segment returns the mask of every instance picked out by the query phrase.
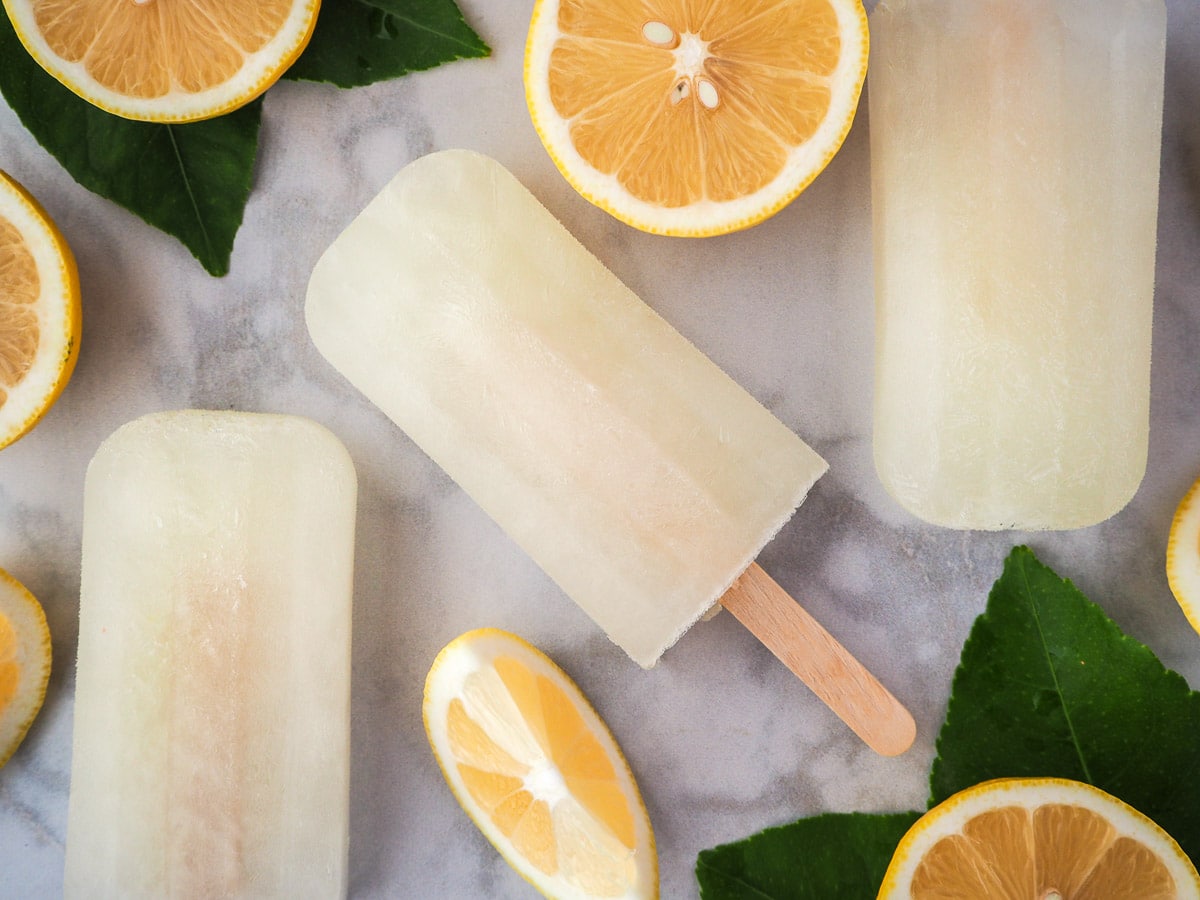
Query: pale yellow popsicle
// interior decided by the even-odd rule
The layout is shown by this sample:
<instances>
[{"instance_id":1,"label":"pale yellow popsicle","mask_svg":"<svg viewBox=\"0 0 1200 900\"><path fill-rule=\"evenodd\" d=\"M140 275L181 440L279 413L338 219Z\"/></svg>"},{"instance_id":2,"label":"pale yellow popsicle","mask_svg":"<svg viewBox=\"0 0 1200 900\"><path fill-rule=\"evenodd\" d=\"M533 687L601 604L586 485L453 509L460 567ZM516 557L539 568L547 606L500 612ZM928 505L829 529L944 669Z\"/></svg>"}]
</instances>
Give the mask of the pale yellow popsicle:
<instances>
[{"instance_id":1,"label":"pale yellow popsicle","mask_svg":"<svg viewBox=\"0 0 1200 900\"><path fill-rule=\"evenodd\" d=\"M874 749L889 756L907 750L916 732L911 716L874 677L753 562L827 467L819 456L632 293L580 244L498 162L468 151L442 151L415 161L394 178L321 257L310 281L306 312L311 335L320 351L459 483L634 660L647 667L720 601Z\"/></svg>"},{"instance_id":2,"label":"pale yellow popsicle","mask_svg":"<svg viewBox=\"0 0 1200 900\"><path fill-rule=\"evenodd\" d=\"M460 484L633 659L647 668L712 607L795 510L826 466L818 455L647 306L574 239L509 172L490 158L457 149L428 155L405 168L363 211L319 260L310 283L305 313L317 348Z\"/></svg>"},{"instance_id":3,"label":"pale yellow popsicle","mask_svg":"<svg viewBox=\"0 0 1200 900\"><path fill-rule=\"evenodd\" d=\"M882 483L903 506L929 522L963 529L1065 529L1091 525L1113 515L1134 496L1146 468L1149 426L1152 309L1167 15L1160 0L883 0L871 15L870 103L876 294L875 460Z\"/></svg>"},{"instance_id":4,"label":"pale yellow popsicle","mask_svg":"<svg viewBox=\"0 0 1200 900\"><path fill-rule=\"evenodd\" d=\"M304 418L244 413L183 411L146 416L121 428L101 445L88 468L85 489L79 647L64 889L68 898L334 898L345 893L348 827L350 639L356 477L346 450L327 430Z\"/></svg>"}]
</instances>

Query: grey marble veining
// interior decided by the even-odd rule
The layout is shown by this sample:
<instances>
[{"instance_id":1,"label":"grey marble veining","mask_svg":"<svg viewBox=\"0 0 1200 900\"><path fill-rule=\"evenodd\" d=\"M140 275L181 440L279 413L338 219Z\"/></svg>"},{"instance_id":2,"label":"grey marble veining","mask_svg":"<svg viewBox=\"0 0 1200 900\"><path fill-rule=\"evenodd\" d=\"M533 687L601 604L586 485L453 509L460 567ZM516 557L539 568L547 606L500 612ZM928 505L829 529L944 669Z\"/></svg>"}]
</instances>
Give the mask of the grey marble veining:
<instances>
[{"instance_id":1,"label":"grey marble veining","mask_svg":"<svg viewBox=\"0 0 1200 900\"><path fill-rule=\"evenodd\" d=\"M1155 319L1150 463L1134 502L1105 524L1065 533L960 533L921 524L889 500L874 475L870 449L871 368L873 353L866 104L840 154L808 190L771 220L740 234L696 241L641 235L581 200L557 173L529 124L520 78L529 0L462 0L469 20L494 48L493 56L346 93L326 86L282 83L266 99L256 180L227 278L211 279L179 244L74 183L0 103L0 165L24 183L56 217L78 257L86 320L79 366L66 393L34 432L0 454L0 562L43 600L54 637L54 672L45 707L19 752L0 773L0 898L52 898L60 895L69 781L83 475L97 444L121 424L148 411L189 406L299 413L323 422L347 444L359 474L352 736L351 897L527 898L535 893L497 856L453 800L428 749L420 718L421 684L436 650L465 629L488 624L516 631L546 650L576 679L615 732L641 785L657 836L664 898L694 897L696 852L770 826L825 811L894 811L924 806L927 774L961 644L1013 544L1026 543L1199 688L1200 643L1171 598L1162 566L1174 504L1200 472L1200 8L1194 0L1171 0ZM759 561L911 707L918 724L917 744L903 757L885 760L868 751L729 615L696 627L648 673L633 665L434 465L320 358L308 339L300 312L309 271L324 248L402 164L432 148L476 148L502 161L626 283L821 453L832 467Z\"/></svg>"}]
</instances>

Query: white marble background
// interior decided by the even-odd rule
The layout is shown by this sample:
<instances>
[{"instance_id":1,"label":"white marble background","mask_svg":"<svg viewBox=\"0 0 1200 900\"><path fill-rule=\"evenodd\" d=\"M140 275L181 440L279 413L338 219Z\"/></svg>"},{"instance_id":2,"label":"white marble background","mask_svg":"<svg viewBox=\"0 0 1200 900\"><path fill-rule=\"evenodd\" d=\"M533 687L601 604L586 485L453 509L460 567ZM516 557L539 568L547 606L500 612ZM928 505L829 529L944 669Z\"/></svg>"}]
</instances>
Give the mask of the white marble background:
<instances>
[{"instance_id":1,"label":"white marble background","mask_svg":"<svg viewBox=\"0 0 1200 900\"><path fill-rule=\"evenodd\" d=\"M961 644L1011 546L1024 541L1199 688L1200 642L1170 596L1162 565L1173 506L1200 472L1200 3L1171 0L1155 322L1151 447L1147 478L1131 505L1106 524L1069 533L960 533L923 525L897 507L877 483L870 459L872 318L866 105L842 151L806 193L771 220L739 235L695 241L648 236L616 222L575 195L545 154L527 118L521 83L522 42L533 0L461 0L468 19L494 48L493 56L346 93L327 86L281 83L267 97L255 185L227 278L211 279L179 244L75 183L0 104L0 164L25 184L55 216L77 254L86 307L82 353L69 390L34 432L0 454L0 561L43 601L54 636L54 673L45 706L21 749L0 773L0 897L51 898L61 892L72 722L83 476L96 445L119 425L148 411L191 406L299 413L322 421L346 442L360 475L353 677L351 897L534 897L463 815L437 771L419 720L422 682L436 650L465 629L489 624L519 632L554 656L588 693L621 742L642 788L658 839L664 898L696 896L693 868L699 850L821 811L894 811L924 806L927 774ZM759 561L910 705L920 728L914 749L896 760L873 755L728 615L696 628L650 673L636 667L412 444L320 358L307 337L300 310L308 274L323 249L402 164L430 150L456 146L482 150L503 162L623 280L827 458L832 469Z\"/></svg>"}]
</instances>

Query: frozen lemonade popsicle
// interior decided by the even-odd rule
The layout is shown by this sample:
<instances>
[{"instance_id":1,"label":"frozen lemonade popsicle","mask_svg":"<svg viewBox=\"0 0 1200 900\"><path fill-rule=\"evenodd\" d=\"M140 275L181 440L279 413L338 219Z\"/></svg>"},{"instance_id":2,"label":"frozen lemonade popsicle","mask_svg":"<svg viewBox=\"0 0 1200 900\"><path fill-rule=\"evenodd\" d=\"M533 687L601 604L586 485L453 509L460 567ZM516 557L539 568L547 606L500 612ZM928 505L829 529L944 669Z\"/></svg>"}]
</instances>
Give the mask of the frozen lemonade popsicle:
<instances>
[{"instance_id":1,"label":"frozen lemonade popsicle","mask_svg":"<svg viewBox=\"0 0 1200 900\"><path fill-rule=\"evenodd\" d=\"M446 151L419 158L390 182L322 256L310 281L306 315L316 347L460 484L633 659L647 668L738 581L741 604L722 601L743 620L772 601L747 602L749 588L783 593L752 562L827 468L822 459L631 292L579 243L498 162L468 151ZM912 726L906 712L809 618L801 675L848 723L869 731L882 722ZM783 617L791 623L804 612L784 594ZM883 752L900 752L912 738L902 734Z\"/></svg>"},{"instance_id":2,"label":"frozen lemonade popsicle","mask_svg":"<svg viewBox=\"0 0 1200 900\"><path fill-rule=\"evenodd\" d=\"M101 445L88 468L85 489L79 646L65 880L67 898L340 897L345 893L348 829L350 630L356 476L340 441L311 421L295 417L243 413L180 411L146 416L121 428Z\"/></svg>"},{"instance_id":3,"label":"frozen lemonade popsicle","mask_svg":"<svg viewBox=\"0 0 1200 900\"><path fill-rule=\"evenodd\" d=\"M869 72L876 291L875 459L883 485L909 510L929 522L960 528L1066 529L1094 524L1116 513L1134 494L1145 472L1149 417L1151 328L1166 21L1163 0L880 0L871 17L872 50Z\"/></svg>"}]
</instances>

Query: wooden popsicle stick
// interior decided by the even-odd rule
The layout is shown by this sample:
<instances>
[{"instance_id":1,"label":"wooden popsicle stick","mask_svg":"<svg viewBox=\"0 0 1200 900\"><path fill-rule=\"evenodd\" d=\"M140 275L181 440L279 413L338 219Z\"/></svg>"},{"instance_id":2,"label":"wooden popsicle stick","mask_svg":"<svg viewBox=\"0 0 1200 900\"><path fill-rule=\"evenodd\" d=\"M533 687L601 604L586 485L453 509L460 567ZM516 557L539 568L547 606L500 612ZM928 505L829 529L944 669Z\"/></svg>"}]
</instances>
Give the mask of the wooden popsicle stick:
<instances>
[{"instance_id":1,"label":"wooden popsicle stick","mask_svg":"<svg viewBox=\"0 0 1200 900\"><path fill-rule=\"evenodd\" d=\"M719 601L795 674L872 749L885 757L904 753L914 742L916 727L911 715L886 688L757 564L752 564Z\"/></svg>"}]
</instances>

